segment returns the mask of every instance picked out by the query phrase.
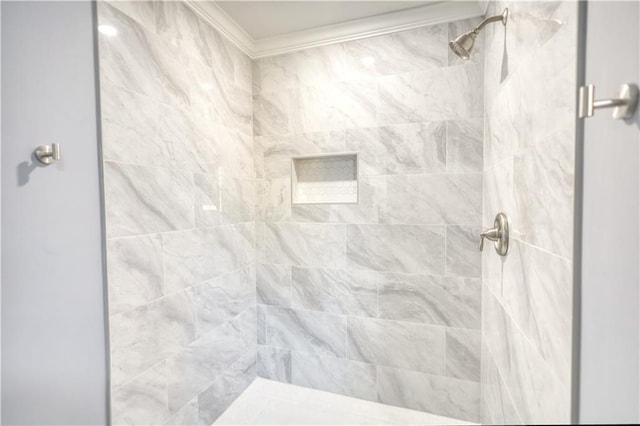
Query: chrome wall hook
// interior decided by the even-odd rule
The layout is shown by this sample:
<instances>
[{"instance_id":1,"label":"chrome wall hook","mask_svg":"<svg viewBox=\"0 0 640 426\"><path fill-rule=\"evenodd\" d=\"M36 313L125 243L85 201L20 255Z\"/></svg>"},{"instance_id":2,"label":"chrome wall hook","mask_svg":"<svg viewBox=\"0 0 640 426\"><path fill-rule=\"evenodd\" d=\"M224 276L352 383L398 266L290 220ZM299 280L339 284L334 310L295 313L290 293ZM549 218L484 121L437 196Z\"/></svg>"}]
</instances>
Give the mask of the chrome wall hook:
<instances>
[{"instance_id":1,"label":"chrome wall hook","mask_svg":"<svg viewBox=\"0 0 640 426\"><path fill-rule=\"evenodd\" d=\"M616 98L600 100L595 100L595 89L593 85L588 85L580 87L579 92L578 118L582 118L593 117L595 109L606 108L614 108L612 115L614 119L627 119L632 117L637 109L639 94L638 86L632 83L626 83L621 86Z\"/></svg>"},{"instance_id":2,"label":"chrome wall hook","mask_svg":"<svg viewBox=\"0 0 640 426\"><path fill-rule=\"evenodd\" d=\"M61 152L59 144L52 144L50 145L43 145L38 147L35 151L35 155L38 160L43 164L48 165L61 159Z\"/></svg>"},{"instance_id":3,"label":"chrome wall hook","mask_svg":"<svg viewBox=\"0 0 640 426\"><path fill-rule=\"evenodd\" d=\"M494 227L484 232L480 233L480 239L479 250L483 252L484 240L487 239L494 242L496 252L501 256L506 256L508 251L509 239L509 225L507 216L503 213L498 213L495 218L494 223Z\"/></svg>"}]
</instances>

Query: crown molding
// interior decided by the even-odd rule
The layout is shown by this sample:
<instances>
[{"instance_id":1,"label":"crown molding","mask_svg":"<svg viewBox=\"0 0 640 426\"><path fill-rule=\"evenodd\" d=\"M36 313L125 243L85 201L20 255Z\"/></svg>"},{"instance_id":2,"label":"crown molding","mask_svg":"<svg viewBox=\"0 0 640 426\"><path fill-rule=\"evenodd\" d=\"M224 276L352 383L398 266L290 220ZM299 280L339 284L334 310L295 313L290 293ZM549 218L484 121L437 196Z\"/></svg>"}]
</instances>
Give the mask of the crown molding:
<instances>
[{"instance_id":1,"label":"crown molding","mask_svg":"<svg viewBox=\"0 0 640 426\"><path fill-rule=\"evenodd\" d=\"M252 59L282 54L310 48L408 30L430 25L440 24L483 15L482 5L478 2L445 1L341 23L262 39L254 39L221 8L213 1L201 1L187 0L186 4L212 26L219 31Z\"/></svg>"}]
</instances>

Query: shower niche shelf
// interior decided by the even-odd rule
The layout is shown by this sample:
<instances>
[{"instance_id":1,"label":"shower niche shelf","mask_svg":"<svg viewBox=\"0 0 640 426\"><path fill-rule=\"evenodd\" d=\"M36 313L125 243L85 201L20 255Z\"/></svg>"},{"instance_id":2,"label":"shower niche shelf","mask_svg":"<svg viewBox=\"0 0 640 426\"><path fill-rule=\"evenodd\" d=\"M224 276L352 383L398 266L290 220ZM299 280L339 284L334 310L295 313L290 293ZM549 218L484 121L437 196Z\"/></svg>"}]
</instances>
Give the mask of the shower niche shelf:
<instances>
[{"instance_id":1,"label":"shower niche shelf","mask_svg":"<svg viewBox=\"0 0 640 426\"><path fill-rule=\"evenodd\" d=\"M292 204L353 204L358 203L358 153L329 154L292 157L291 174Z\"/></svg>"}]
</instances>

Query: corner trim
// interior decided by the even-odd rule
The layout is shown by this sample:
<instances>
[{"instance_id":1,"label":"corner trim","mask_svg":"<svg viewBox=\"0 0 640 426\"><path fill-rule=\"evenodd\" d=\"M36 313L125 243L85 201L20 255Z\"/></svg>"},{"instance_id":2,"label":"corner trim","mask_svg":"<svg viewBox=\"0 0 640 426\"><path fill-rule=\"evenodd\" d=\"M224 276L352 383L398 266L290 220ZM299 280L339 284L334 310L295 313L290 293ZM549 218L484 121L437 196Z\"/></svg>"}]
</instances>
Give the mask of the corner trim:
<instances>
[{"instance_id":1,"label":"corner trim","mask_svg":"<svg viewBox=\"0 0 640 426\"><path fill-rule=\"evenodd\" d=\"M252 59L282 54L310 48L408 30L430 25L440 24L480 16L484 14L482 6L478 1L444 1L403 10L297 32L261 39L254 39L218 5L214 2L205 2L193 0L187 0L186 4L208 23L232 42Z\"/></svg>"}]
</instances>

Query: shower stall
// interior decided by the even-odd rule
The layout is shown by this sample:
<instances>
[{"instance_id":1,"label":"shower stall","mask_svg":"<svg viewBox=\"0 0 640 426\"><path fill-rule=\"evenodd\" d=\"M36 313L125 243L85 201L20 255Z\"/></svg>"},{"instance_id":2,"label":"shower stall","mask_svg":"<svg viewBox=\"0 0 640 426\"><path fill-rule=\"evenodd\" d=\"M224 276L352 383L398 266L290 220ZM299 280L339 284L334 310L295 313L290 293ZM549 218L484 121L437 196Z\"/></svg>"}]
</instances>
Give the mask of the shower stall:
<instances>
[{"instance_id":1,"label":"shower stall","mask_svg":"<svg viewBox=\"0 0 640 426\"><path fill-rule=\"evenodd\" d=\"M293 389L304 399L339 397L364 411L398 407L397 416L431 413L435 422L505 424L569 423L576 420L574 288L576 264L576 171L579 167L576 96L579 81L581 5L572 1L533 2L493 1L486 2L425 2L406 8L404 16L431 7L428 19L372 31L363 29L347 37L333 25L334 36L311 43L308 29L297 34L299 45L284 48L285 35L276 35L252 50L241 33L228 25L243 7L241 2L147 1L99 1L93 4L100 169L106 299L109 422L115 425L200 424L232 420L224 413L246 392L273 402L279 389ZM235 409L257 424L266 420L267 402ZM63 171L45 146L49 166L39 165L35 172ZM21 413L2 404L6 419L17 422ZM60 163L69 152L61 141ZM369 413L368 422L388 421ZM319 414L315 422L331 422ZM271 2L276 9L287 2Z\"/></svg>"}]
</instances>

